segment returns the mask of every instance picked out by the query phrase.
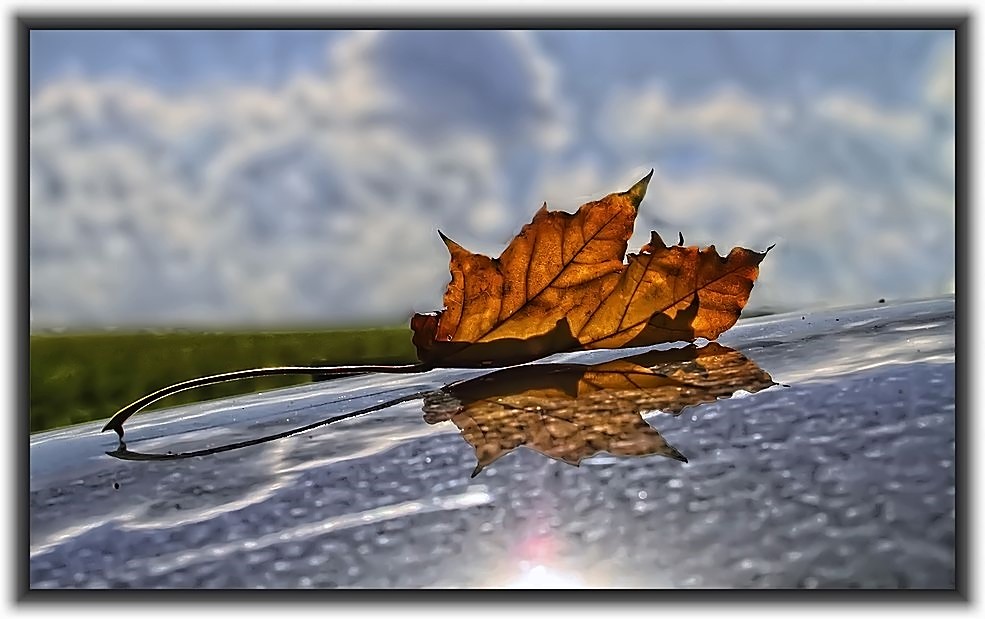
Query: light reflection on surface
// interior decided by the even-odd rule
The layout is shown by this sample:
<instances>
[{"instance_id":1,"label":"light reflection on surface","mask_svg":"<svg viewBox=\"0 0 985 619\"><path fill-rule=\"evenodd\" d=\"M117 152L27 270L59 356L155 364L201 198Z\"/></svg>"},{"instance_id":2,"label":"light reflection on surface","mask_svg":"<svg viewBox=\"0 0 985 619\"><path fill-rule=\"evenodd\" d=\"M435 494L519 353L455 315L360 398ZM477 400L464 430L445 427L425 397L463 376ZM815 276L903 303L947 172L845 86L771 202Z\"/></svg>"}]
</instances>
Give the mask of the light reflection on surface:
<instances>
[{"instance_id":1,"label":"light reflection on surface","mask_svg":"<svg viewBox=\"0 0 985 619\"><path fill-rule=\"evenodd\" d=\"M562 589L591 587L589 583L584 582L579 576L550 568L544 565L538 564L531 566L521 564L519 574L512 580L501 585L506 588L517 588L521 589L528 588L553 588Z\"/></svg>"},{"instance_id":2,"label":"light reflection on surface","mask_svg":"<svg viewBox=\"0 0 985 619\"><path fill-rule=\"evenodd\" d=\"M582 588L598 586L603 583L593 581L584 574L567 569L563 565L564 545L567 543L550 529L542 529L521 534L517 542L505 552L502 564L492 571L493 576L485 586L500 588L556 588L561 589Z\"/></svg>"}]
</instances>

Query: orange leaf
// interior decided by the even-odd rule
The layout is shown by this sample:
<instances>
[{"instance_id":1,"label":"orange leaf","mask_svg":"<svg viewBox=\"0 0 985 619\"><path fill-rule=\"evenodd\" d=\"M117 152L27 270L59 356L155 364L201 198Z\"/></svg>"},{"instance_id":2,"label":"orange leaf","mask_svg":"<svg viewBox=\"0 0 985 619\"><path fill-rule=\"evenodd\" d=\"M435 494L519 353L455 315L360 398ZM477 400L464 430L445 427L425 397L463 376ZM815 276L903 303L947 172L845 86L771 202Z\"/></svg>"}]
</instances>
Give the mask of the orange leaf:
<instances>
[{"instance_id":1,"label":"orange leaf","mask_svg":"<svg viewBox=\"0 0 985 619\"><path fill-rule=\"evenodd\" d=\"M623 262L638 210L653 171L628 190L582 205L575 214L547 210L546 203L497 258L471 253L439 232L449 251L451 279L444 296L444 311L414 315L411 324L419 358L426 364L448 366L499 365L522 362L557 352L594 348L615 348L716 337L734 324L746 302L765 254L735 247L725 259L711 246L699 251L697 247L666 246L655 231L639 254L629 254L627 263Z\"/></svg>"}]
</instances>

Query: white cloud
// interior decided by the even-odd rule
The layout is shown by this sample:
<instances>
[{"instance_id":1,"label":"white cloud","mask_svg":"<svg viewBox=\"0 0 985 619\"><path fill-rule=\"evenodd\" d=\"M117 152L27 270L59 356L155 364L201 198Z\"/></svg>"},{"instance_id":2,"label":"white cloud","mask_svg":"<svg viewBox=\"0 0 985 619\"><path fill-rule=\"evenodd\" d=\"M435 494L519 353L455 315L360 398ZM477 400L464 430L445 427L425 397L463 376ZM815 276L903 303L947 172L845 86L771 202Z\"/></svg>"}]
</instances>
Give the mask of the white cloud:
<instances>
[{"instance_id":1,"label":"white cloud","mask_svg":"<svg viewBox=\"0 0 985 619\"><path fill-rule=\"evenodd\" d=\"M926 117L914 110L903 111L881 108L859 97L840 93L825 97L817 103L817 113L819 117L835 124L839 124L850 130L884 136L888 139L899 140L916 140L924 137L927 130Z\"/></svg>"},{"instance_id":2,"label":"white cloud","mask_svg":"<svg viewBox=\"0 0 985 619\"><path fill-rule=\"evenodd\" d=\"M184 322L403 321L412 310L437 309L447 277L447 257L434 229L481 238L507 234L501 165L505 150L521 147L552 149L557 137L531 129L558 124L550 68L521 33L479 32L481 53L464 59L472 81L458 90L414 90L415 80L452 83L446 75L456 60L447 54L448 34L429 35L420 59L404 33L356 33L332 51L328 76L300 75L274 91L245 85L179 95L165 94L133 81L67 79L42 88L31 104L31 310L33 325L88 324L178 324ZM437 96L465 98L450 120L431 106ZM482 54L499 57L487 71Z\"/></svg>"},{"instance_id":3,"label":"white cloud","mask_svg":"<svg viewBox=\"0 0 985 619\"><path fill-rule=\"evenodd\" d=\"M723 253L735 244L758 249L778 243L763 268L749 309L775 309L867 303L883 298L913 298L953 291L954 265L954 197L953 46L943 47L926 77L924 104L886 106L854 92L831 91L806 105L796 100L756 97L725 86L702 98L680 101L653 83L613 93L604 106L596 127L612 154L607 161L591 158L580 160L577 176L598 195L627 186L625 171L657 165L630 248L638 248L654 228L669 242L681 230L690 244L715 244ZM539 191L559 195L555 203L569 210L584 201L577 194L585 190L564 170L548 169Z\"/></svg>"},{"instance_id":4,"label":"white cloud","mask_svg":"<svg viewBox=\"0 0 985 619\"><path fill-rule=\"evenodd\" d=\"M781 110L771 110L735 87L723 87L708 97L695 101L676 101L659 84L649 84L637 90L623 88L610 97L602 113L599 130L615 143L633 145L653 145L679 138L711 140L758 134L764 130L770 114L778 114Z\"/></svg>"},{"instance_id":5,"label":"white cloud","mask_svg":"<svg viewBox=\"0 0 985 619\"><path fill-rule=\"evenodd\" d=\"M360 32L335 47L330 54L330 63L339 71L342 90L350 96L358 96L363 110L371 107L378 113L399 117L401 126L420 139L444 139L450 134L479 132L502 145L551 149L561 145L569 138L563 122L566 112L557 94L557 76L554 67L537 49L529 32L479 30L475 31L440 30L423 32L408 31Z\"/></svg>"},{"instance_id":6,"label":"white cloud","mask_svg":"<svg viewBox=\"0 0 985 619\"><path fill-rule=\"evenodd\" d=\"M952 115L955 99L955 49L953 39L949 44L943 45L938 49L933 58L929 77L926 83L925 94L926 99L930 104L950 111Z\"/></svg>"}]
</instances>

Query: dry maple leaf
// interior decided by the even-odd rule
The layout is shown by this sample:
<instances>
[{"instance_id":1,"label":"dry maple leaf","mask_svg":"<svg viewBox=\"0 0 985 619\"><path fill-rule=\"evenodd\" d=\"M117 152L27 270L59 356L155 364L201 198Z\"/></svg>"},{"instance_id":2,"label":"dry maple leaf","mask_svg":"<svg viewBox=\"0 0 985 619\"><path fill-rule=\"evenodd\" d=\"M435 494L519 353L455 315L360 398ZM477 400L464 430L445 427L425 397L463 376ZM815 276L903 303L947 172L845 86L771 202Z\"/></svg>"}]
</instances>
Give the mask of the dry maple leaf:
<instances>
[{"instance_id":1,"label":"dry maple leaf","mask_svg":"<svg viewBox=\"0 0 985 619\"><path fill-rule=\"evenodd\" d=\"M535 364L505 369L451 386L425 397L424 420L433 424L450 419L461 431L465 440L475 448L478 464L472 475L521 445L548 456L574 465L601 451L628 456L659 455L687 462L686 458L641 417L642 411L655 410L677 415L686 407L727 397L741 389L752 393L776 384L768 374L739 352L712 342L699 349L694 344L678 349L656 351L590 366L579 364Z\"/></svg>"},{"instance_id":2,"label":"dry maple leaf","mask_svg":"<svg viewBox=\"0 0 985 619\"><path fill-rule=\"evenodd\" d=\"M720 256L713 245L705 248L666 245L655 231L640 253L625 255L638 210L653 171L627 191L584 204L573 214L541 208L497 259L470 252L439 232L449 251L451 280L445 293L443 311L413 316L411 323L419 360L428 365L457 366L502 365L527 361L558 352L585 349L643 346L672 341L692 341L700 336L712 341L735 323L747 301L765 253L736 247L725 257Z\"/></svg>"}]
</instances>

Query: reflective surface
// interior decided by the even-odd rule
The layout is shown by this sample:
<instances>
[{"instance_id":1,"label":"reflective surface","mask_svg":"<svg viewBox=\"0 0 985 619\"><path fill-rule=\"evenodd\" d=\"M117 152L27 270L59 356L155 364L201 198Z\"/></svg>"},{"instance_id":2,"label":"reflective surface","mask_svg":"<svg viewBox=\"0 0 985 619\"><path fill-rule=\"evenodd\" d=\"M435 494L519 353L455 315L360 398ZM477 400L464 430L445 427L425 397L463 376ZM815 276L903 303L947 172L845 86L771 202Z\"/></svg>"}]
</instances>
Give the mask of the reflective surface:
<instances>
[{"instance_id":1,"label":"reflective surface","mask_svg":"<svg viewBox=\"0 0 985 619\"><path fill-rule=\"evenodd\" d=\"M97 422L31 437L31 587L643 586L654 587L954 587L954 302L949 298L907 304L743 320L716 343L668 351L606 351L557 355L534 366L504 370L436 370L424 375L355 377L134 416L127 424L127 451L135 453L187 453L272 435L378 405L384 408L279 439L203 457L161 461L129 461L107 456L120 446Z\"/></svg>"}]
</instances>

